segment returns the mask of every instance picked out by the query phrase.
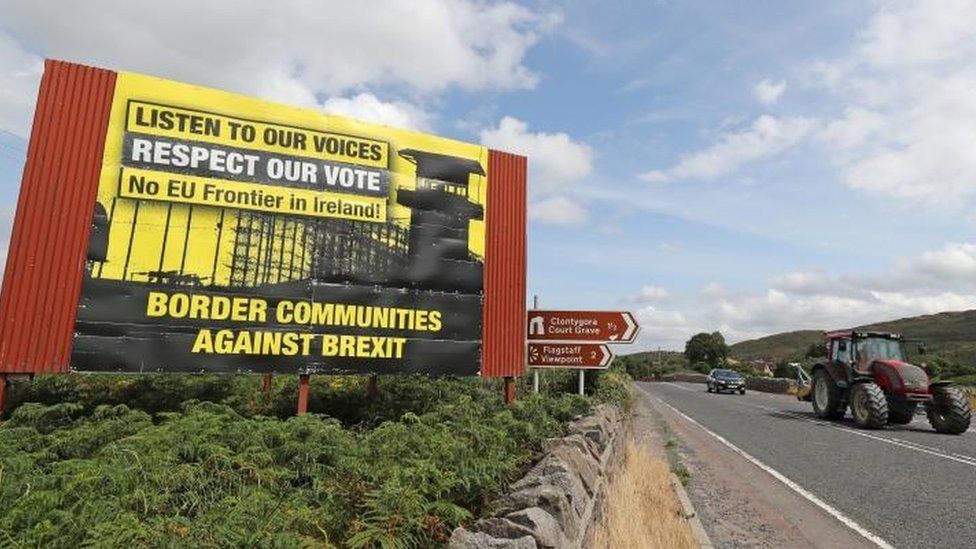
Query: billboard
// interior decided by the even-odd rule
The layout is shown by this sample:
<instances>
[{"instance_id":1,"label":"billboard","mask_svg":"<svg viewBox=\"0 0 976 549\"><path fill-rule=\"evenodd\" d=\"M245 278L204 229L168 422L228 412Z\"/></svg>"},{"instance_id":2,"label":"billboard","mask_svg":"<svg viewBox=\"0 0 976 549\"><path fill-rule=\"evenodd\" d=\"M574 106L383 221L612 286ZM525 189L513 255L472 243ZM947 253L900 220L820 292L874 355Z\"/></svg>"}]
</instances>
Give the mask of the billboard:
<instances>
[{"instance_id":1,"label":"billboard","mask_svg":"<svg viewBox=\"0 0 976 549\"><path fill-rule=\"evenodd\" d=\"M504 291L490 291L491 280L523 280L514 293L524 301L524 245L514 267L493 263L492 251L524 240L524 160L473 144L361 122L192 85L126 72L113 73L97 144L78 141L68 146L95 148L88 199L80 191L72 207L88 211L87 239L77 244L82 259L66 362L79 371L175 372L404 373L518 375L517 367L484 368L484 356L517 356L509 337L488 336L513 349L484 349L486 334L511 330L483 324L501 311L513 318L518 307ZM0 307L0 344L16 335L16 288L8 288L11 272L29 268L9 259ZM20 202L36 205L51 193L31 193L30 170L51 170L56 159L40 155L32 139ZM30 234L15 234L11 248L36 245ZM41 98L33 132L38 133L45 104ZM12 361L0 346L0 373ZM511 227L488 227L514 213ZM48 70L78 67L49 61ZM505 177L492 177L497 165Z\"/></svg>"}]
</instances>

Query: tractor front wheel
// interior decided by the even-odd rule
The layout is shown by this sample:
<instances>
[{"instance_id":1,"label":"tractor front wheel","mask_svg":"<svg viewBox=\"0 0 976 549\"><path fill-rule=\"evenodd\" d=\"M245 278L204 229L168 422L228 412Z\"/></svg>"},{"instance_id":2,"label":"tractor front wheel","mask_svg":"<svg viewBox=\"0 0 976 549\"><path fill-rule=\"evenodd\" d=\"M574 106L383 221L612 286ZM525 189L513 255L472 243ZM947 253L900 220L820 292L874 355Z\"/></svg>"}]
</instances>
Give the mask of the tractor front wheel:
<instances>
[{"instance_id":1,"label":"tractor front wheel","mask_svg":"<svg viewBox=\"0 0 976 549\"><path fill-rule=\"evenodd\" d=\"M868 429L878 429L888 424L888 405L883 390L876 384L872 382L854 384L851 393L851 413L856 424L860 427Z\"/></svg>"},{"instance_id":2,"label":"tractor front wheel","mask_svg":"<svg viewBox=\"0 0 976 549\"><path fill-rule=\"evenodd\" d=\"M901 425L905 425L911 422L914 416L917 406L917 402L903 401L898 401L894 402L889 402L889 415L888 420L890 424Z\"/></svg>"},{"instance_id":3,"label":"tractor front wheel","mask_svg":"<svg viewBox=\"0 0 976 549\"><path fill-rule=\"evenodd\" d=\"M839 419L844 416L843 397L843 391L836 384L828 373L823 369L817 369L814 373L812 382L811 399L815 414L818 418L825 419Z\"/></svg>"},{"instance_id":4,"label":"tractor front wheel","mask_svg":"<svg viewBox=\"0 0 976 549\"><path fill-rule=\"evenodd\" d=\"M926 404L926 413L930 424L937 432L945 434L961 434L968 430L971 420L971 411L965 394L956 387L932 387L933 400Z\"/></svg>"}]
</instances>

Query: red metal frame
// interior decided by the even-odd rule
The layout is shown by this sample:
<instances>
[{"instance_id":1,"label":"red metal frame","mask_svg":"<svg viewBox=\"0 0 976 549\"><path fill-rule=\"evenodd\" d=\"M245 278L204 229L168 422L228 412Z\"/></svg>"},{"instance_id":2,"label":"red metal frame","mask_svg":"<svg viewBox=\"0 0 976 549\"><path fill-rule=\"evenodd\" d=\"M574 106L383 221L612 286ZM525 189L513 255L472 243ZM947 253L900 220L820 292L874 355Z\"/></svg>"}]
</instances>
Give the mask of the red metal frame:
<instances>
[{"instance_id":1,"label":"red metal frame","mask_svg":"<svg viewBox=\"0 0 976 549\"><path fill-rule=\"evenodd\" d=\"M85 267L92 214L102 163L103 150L116 78L115 72L50 60L45 64L21 186L0 298L0 373L55 373L67 370L83 271Z\"/></svg>"},{"instance_id":2,"label":"red metal frame","mask_svg":"<svg viewBox=\"0 0 976 549\"><path fill-rule=\"evenodd\" d=\"M527 158L490 149L489 153L486 219L486 253L483 322L483 339L481 375L485 377L509 377L522 375L525 369L526 267L527 250L526 241L526 182Z\"/></svg>"}]
</instances>

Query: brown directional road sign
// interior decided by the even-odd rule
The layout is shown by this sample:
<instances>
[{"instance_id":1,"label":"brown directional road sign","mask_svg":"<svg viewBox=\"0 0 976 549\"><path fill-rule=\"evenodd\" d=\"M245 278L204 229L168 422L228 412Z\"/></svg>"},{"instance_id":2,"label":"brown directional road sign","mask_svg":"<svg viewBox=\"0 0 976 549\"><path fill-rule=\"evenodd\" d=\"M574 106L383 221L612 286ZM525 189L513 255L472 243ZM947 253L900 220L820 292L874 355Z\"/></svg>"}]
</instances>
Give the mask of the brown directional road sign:
<instances>
[{"instance_id":1,"label":"brown directional road sign","mask_svg":"<svg viewBox=\"0 0 976 549\"><path fill-rule=\"evenodd\" d=\"M604 369L608 367L614 356L607 345L601 344L573 343L529 343L528 348L528 366L533 367L574 368L579 369Z\"/></svg>"},{"instance_id":2,"label":"brown directional road sign","mask_svg":"<svg viewBox=\"0 0 976 549\"><path fill-rule=\"evenodd\" d=\"M529 341L579 341L619 343L632 343L639 331L639 326L631 313L619 311L577 311L531 310L527 314L528 321L527 332Z\"/></svg>"}]
</instances>

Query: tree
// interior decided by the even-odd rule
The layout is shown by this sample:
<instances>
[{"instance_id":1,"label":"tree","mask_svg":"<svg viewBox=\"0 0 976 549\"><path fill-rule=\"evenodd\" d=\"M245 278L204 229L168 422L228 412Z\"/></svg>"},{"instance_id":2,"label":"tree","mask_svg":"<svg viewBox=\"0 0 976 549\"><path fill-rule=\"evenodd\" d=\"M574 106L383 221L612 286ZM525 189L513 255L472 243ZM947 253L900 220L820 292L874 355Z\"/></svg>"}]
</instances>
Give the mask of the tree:
<instances>
[{"instance_id":1,"label":"tree","mask_svg":"<svg viewBox=\"0 0 976 549\"><path fill-rule=\"evenodd\" d=\"M805 358L827 358L827 346L823 343L812 343L809 347L805 354Z\"/></svg>"},{"instance_id":2,"label":"tree","mask_svg":"<svg viewBox=\"0 0 976 549\"><path fill-rule=\"evenodd\" d=\"M705 363L713 368L717 367L725 361L729 354L729 348L726 344L724 338L720 332L717 331L710 334L702 332L691 337L686 343L684 353L690 364Z\"/></svg>"}]
</instances>

